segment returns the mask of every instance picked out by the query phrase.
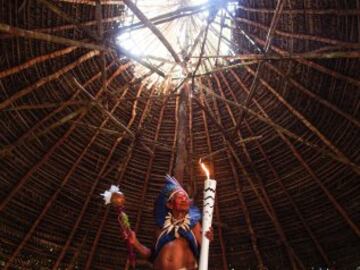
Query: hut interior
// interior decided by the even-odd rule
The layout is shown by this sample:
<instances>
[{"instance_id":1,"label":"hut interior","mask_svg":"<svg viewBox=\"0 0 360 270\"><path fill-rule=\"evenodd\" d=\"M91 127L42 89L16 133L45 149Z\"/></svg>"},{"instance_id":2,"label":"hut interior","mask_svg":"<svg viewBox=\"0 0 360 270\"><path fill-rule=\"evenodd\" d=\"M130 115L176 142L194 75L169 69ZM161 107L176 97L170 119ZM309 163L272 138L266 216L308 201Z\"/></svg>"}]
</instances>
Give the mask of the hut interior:
<instances>
[{"instance_id":1,"label":"hut interior","mask_svg":"<svg viewBox=\"0 0 360 270\"><path fill-rule=\"evenodd\" d=\"M163 185L165 174L176 176L201 210L205 175L199 164L200 159L210 170L210 177L217 181L213 223L214 239L210 245L209 269L360 269L360 0L151 0L0 0L0 269L131 269L114 207L105 205L101 194L112 185L119 186L126 197L125 209L133 230L144 244L151 246L155 224L153 213L154 203ZM151 269L151 263L137 256L136 269Z\"/></svg>"}]
</instances>

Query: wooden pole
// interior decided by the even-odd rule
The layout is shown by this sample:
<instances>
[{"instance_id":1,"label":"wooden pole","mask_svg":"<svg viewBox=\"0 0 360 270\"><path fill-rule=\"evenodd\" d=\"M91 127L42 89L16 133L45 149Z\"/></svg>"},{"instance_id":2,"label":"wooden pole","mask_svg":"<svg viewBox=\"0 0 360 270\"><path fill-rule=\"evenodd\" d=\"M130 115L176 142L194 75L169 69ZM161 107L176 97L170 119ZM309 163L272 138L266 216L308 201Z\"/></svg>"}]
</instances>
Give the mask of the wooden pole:
<instances>
[{"instance_id":1,"label":"wooden pole","mask_svg":"<svg viewBox=\"0 0 360 270\"><path fill-rule=\"evenodd\" d=\"M32 66L42 62L47 61L51 59L63 56L72 52L77 48L73 46L63 49L61 49L44 55L38 56L27 61L19 65L10 68L5 70L0 71L0 79L11 75L19 72L25 69L32 67Z\"/></svg>"},{"instance_id":2,"label":"wooden pole","mask_svg":"<svg viewBox=\"0 0 360 270\"><path fill-rule=\"evenodd\" d=\"M284 105L295 117L311 131L320 138L327 147L332 151L342 160L347 164L354 164L350 167L360 176L360 165L356 164L351 160L329 139L316 127L299 111L295 108L282 96L266 81L263 79L259 79L260 83L270 92L276 97L278 101ZM244 67L250 74L255 75L254 71L248 67Z\"/></svg>"},{"instance_id":3,"label":"wooden pole","mask_svg":"<svg viewBox=\"0 0 360 270\"><path fill-rule=\"evenodd\" d=\"M295 253L290 245L284 232L279 222L276 214L271 204L267 194L262 187L259 192L257 185L256 187L254 181L248 172L245 168L242 162L239 158L236 152L236 148L233 145L232 141L227 139L227 144L231 153L239 166L241 170L258 199L261 204L271 220L273 224L275 229L286 249L287 254L293 269L297 269L296 264L298 263L301 269L305 269L301 261ZM220 128L223 129L221 122L219 123L215 117L211 115L208 106L201 104L200 108L204 110L204 111L210 118L216 125L220 125ZM224 140L226 138L223 132ZM206 84L200 83L204 86ZM208 108L205 111L204 108Z\"/></svg>"},{"instance_id":4,"label":"wooden pole","mask_svg":"<svg viewBox=\"0 0 360 270\"><path fill-rule=\"evenodd\" d=\"M313 51L301 53L290 53L285 51L280 55L251 54L251 53L247 54L229 55L216 55L204 56L201 58L210 59L237 60L250 61L254 61L254 63L258 61L266 60L268 61L272 60L276 61L281 60L309 59L330 59L349 58L347 59L354 58L360 58L360 50L355 50L343 51L335 50L328 52L315 52ZM232 65L222 68L223 71L232 67ZM199 56L194 56L189 58L199 59ZM247 64L246 62L241 64ZM220 69L216 70L220 72Z\"/></svg>"},{"instance_id":5,"label":"wooden pole","mask_svg":"<svg viewBox=\"0 0 360 270\"><path fill-rule=\"evenodd\" d=\"M7 24L1 23L0 24L0 31L3 32L7 33L13 36L18 36L33 39L41 40L52 43L57 43L69 46L73 46L90 49L92 50L105 51L111 52L112 50L107 47L91 43L69 39L40 32L29 30L24 29L12 26Z\"/></svg>"},{"instance_id":6,"label":"wooden pole","mask_svg":"<svg viewBox=\"0 0 360 270\"><path fill-rule=\"evenodd\" d=\"M89 5L94 6L96 5L95 1L91 0L59 0L57 1L71 4L84 5ZM124 4L122 0L103 0L103 5L122 5Z\"/></svg>"},{"instance_id":7,"label":"wooden pole","mask_svg":"<svg viewBox=\"0 0 360 270\"><path fill-rule=\"evenodd\" d=\"M291 204L294 209L297 216L300 220L302 224L311 238L322 257L328 266L330 266L330 261L326 254L324 250L321 246L316 237L308 225L306 220L301 213L300 209L297 206L295 202L286 188L281 178L276 171L274 167L273 167L260 142L256 141L256 143L272 172L275 178L280 180L279 184L281 188L286 195ZM232 97L235 101L238 101L237 97L236 97L224 75L221 72L221 76L226 85L229 90ZM252 129L245 118L245 124L251 135L254 135ZM265 111L260 106L254 98L255 105L256 104L264 115L267 115ZM279 136L284 140L288 140L282 133L278 132ZM225 97L224 92L220 86L221 96ZM246 92L249 92L248 88ZM232 115L232 111L230 110L230 111Z\"/></svg>"},{"instance_id":8,"label":"wooden pole","mask_svg":"<svg viewBox=\"0 0 360 270\"><path fill-rule=\"evenodd\" d=\"M118 51L125 56L137 62L152 71L156 72L159 76L165 77L165 74L157 68L146 62L139 57L124 49L119 46L119 50L114 47L109 47L81 41L78 41L61 37L43 33L37 31L27 30L20 28L11 26L7 24L0 23L0 32L4 32L9 34L13 36L18 36L33 39L42 40L48 42L61 44L69 46L73 46L90 49L98 51L103 51L113 53Z\"/></svg>"},{"instance_id":9,"label":"wooden pole","mask_svg":"<svg viewBox=\"0 0 360 270\"><path fill-rule=\"evenodd\" d=\"M146 25L163 44L167 49L173 57L176 63L180 63L181 61L179 57L168 41L165 37L159 30L142 12L131 0L123 0L123 1L128 7L139 19L141 21Z\"/></svg>"},{"instance_id":10,"label":"wooden pole","mask_svg":"<svg viewBox=\"0 0 360 270\"><path fill-rule=\"evenodd\" d=\"M5 270L9 267L12 261L19 253L25 245L32 235L38 225L46 214L48 210L56 199L63 187L67 184L68 180L75 170L80 161L81 161L87 150L94 141L99 133L101 128L105 125L109 118L105 118L105 119L94 134L94 135L82 152L67 174L63 179L60 186L57 190L48 201L40 214L35 221L32 226L16 249L11 255L5 266ZM16 193L33 173L47 161L56 148L62 144L76 127L76 122L74 122L69 129L57 143L53 146L37 164L18 182L16 186L1 204L0 211L2 211L9 201ZM100 75L100 72L94 76L87 82L83 85L87 85ZM96 98L99 98L103 92L103 88L101 88L96 95ZM121 101L120 98L112 110L115 110ZM79 120L85 116L86 112L82 112L78 119ZM108 80L108 83L115 78L111 76ZM127 92L128 88L126 88L123 94L124 97Z\"/></svg>"},{"instance_id":11,"label":"wooden pole","mask_svg":"<svg viewBox=\"0 0 360 270\"><path fill-rule=\"evenodd\" d=\"M62 76L69 71L73 69L80 64L90 59L99 54L99 51L91 51L79 57L75 62L74 62L64 67L53 73L48 76L42 78L28 86L18 91L14 94L5 100L3 100L0 104L0 111L11 105L13 102L26 95L46 84L52 81L57 79Z\"/></svg>"},{"instance_id":12,"label":"wooden pole","mask_svg":"<svg viewBox=\"0 0 360 270\"><path fill-rule=\"evenodd\" d=\"M174 175L177 180L182 184L184 180L184 173L185 167L187 163L187 148L186 141L187 143L188 130L187 126L188 122L188 117L187 112L190 88L187 82L183 86L180 90L179 105L178 103L176 114L176 118L178 123L176 133L176 163L174 171Z\"/></svg>"},{"instance_id":13,"label":"wooden pole","mask_svg":"<svg viewBox=\"0 0 360 270\"><path fill-rule=\"evenodd\" d=\"M80 26L80 24L76 18L71 17L68 15L55 4L52 3L46 0L35 0L37 1L44 5L54 13L66 21L73 24L75 28L83 32L89 37L94 40L98 40L98 36L95 35L92 31L87 28L84 28ZM96 2L96 16L98 16L98 2ZM99 25L98 19L98 17L96 20ZM102 28L102 23L101 26Z\"/></svg>"},{"instance_id":14,"label":"wooden pole","mask_svg":"<svg viewBox=\"0 0 360 270\"><path fill-rule=\"evenodd\" d=\"M303 158L299 152L295 147L288 139L282 131L274 129L289 147L294 155L307 172L319 186L323 191L335 208L353 230L355 234L359 237L360 235L360 230L358 226L353 222L348 214L326 187L315 173ZM249 91L245 85L240 79L235 72L233 75L238 83L242 87L239 87L247 92ZM269 116L255 99L254 102L264 116L271 121L272 121Z\"/></svg>"},{"instance_id":15,"label":"wooden pole","mask_svg":"<svg viewBox=\"0 0 360 270\"><path fill-rule=\"evenodd\" d=\"M93 258L93 256L96 250L98 242L100 239L101 234L109 213L109 208L107 208L105 213L103 217L97 230L95 238L85 264L85 269L90 269ZM118 186L121 182L122 184L124 173L125 175L126 168L130 159L132 155L132 152L134 148L134 142L133 142L128 149L128 151L123 161L123 168L118 178L117 179L116 183ZM127 128L130 129L133 124L134 123L137 112L136 111L138 102L136 100L132 105L132 115L127 125ZM136 97L140 97L141 93L144 88L144 84L141 84L137 91ZM119 143L123 140L124 136L118 138ZM145 109L141 118L143 119L144 114L146 111ZM106 173L105 171L101 176L103 178ZM142 122L141 121L140 126L142 126Z\"/></svg>"},{"instance_id":16,"label":"wooden pole","mask_svg":"<svg viewBox=\"0 0 360 270\"><path fill-rule=\"evenodd\" d=\"M8 203L14 196L22 187L32 175L35 172L44 164L47 162L50 157L60 145L62 145L65 140L69 137L72 132L76 127L76 123L75 121L70 127L64 135L53 145L39 161L35 163L29 171L17 182L15 186L1 203L0 206L0 212L5 208ZM96 101L102 94L103 92L102 90L104 89L100 89L97 93L95 97ZM79 122L86 114L86 112L84 112L79 115L78 120Z\"/></svg>"},{"instance_id":17,"label":"wooden pole","mask_svg":"<svg viewBox=\"0 0 360 270\"><path fill-rule=\"evenodd\" d=\"M277 3L274 15L273 15L270 26L267 33L266 39L263 50L264 55L266 56L269 50L273 36L274 33L276 29L277 24L283 8L284 6L284 1L282 0L278 0ZM249 106L250 103L255 93L258 86L258 78L259 78L262 71L263 62L260 62L257 67L255 75L254 75L252 83L250 87L250 91L245 102L245 106ZM245 116L245 111L241 110L234 130L233 135L235 135L243 120Z\"/></svg>"},{"instance_id":18,"label":"wooden pole","mask_svg":"<svg viewBox=\"0 0 360 270\"><path fill-rule=\"evenodd\" d=\"M304 15L308 16L315 15L328 15L343 16L356 15L360 15L360 10L358 9L317 9L306 8L302 9L284 9L282 13L288 15ZM242 10L255 13L260 13L269 14L274 13L274 9L258 8L253 8L244 6L244 5L239 4L236 6Z\"/></svg>"},{"instance_id":19,"label":"wooden pole","mask_svg":"<svg viewBox=\"0 0 360 270\"><path fill-rule=\"evenodd\" d=\"M349 166L356 172L360 172L360 165L356 164L347 158L343 156L327 151L315 144L303 139L302 137L298 136L285 128L277 124L271 120L241 104L224 98L216 94L210 89L203 85L206 92L211 95L218 99L237 107L241 108L248 113L263 122L271 126L276 130L291 138L308 146L320 153ZM196 101L196 98L193 99ZM216 120L213 121L217 122ZM200 106L201 108L201 103ZM205 109L207 108L202 108Z\"/></svg>"}]
</instances>

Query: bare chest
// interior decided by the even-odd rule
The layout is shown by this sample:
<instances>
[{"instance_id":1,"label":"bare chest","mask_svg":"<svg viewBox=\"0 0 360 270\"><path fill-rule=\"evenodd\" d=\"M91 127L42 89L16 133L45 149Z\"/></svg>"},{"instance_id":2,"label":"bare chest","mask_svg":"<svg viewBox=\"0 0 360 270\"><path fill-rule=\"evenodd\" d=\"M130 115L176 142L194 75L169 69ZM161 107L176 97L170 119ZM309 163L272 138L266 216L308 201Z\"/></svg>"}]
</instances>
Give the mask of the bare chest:
<instances>
[{"instance_id":1,"label":"bare chest","mask_svg":"<svg viewBox=\"0 0 360 270\"><path fill-rule=\"evenodd\" d=\"M188 243L184 238L180 237L164 245L156 259L154 263L154 268L157 270L176 270L185 269L189 270L192 269L196 269L196 261Z\"/></svg>"}]
</instances>

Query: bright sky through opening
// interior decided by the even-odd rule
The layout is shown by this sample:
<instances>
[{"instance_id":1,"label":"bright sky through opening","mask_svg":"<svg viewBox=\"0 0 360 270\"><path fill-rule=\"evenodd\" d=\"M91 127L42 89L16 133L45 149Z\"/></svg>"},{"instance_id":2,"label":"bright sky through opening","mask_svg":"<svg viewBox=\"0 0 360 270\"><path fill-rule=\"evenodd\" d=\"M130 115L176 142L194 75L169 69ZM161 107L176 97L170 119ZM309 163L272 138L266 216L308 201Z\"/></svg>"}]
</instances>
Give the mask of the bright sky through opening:
<instances>
[{"instance_id":1,"label":"bright sky through opening","mask_svg":"<svg viewBox=\"0 0 360 270\"><path fill-rule=\"evenodd\" d=\"M144 0L137 0L136 5L144 14L150 20L155 17L182 9L186 9L186 11L181 12L179 17L163 23L156 24L157 20L153 21L156 26L169 42L182 61L184 60L185 56L190 56L190 60L187 63L186 67L189 72L193 72L196 66L201 50L201 45L205 37L205 30L210 9L209 6L214 6L211 0L166 0L154 0L150 1ZM146 27L123 30L117 38L117 42L120 46L141 58L145 61L158 68L166 74L173 81L184 78L184 68L177 64L169 52L157 37ZM205 44L204 56L225 55L231 55L232 51L230 47L229 40L231 40L231 30L225 26L221 31L221 24L223 19L227 25L231 25L231 21L223 8L219 8L217 15L209 27ZM208 59L204 58L197 73L204 73L211 70L216 66L224 64L222 60L214 58ZM120 28L138 23L139 19L127 8L125 14L125 20L121 23ZM141 76L150 71L139 64L135 64L135 76ZM235 7L234 3L229 3L227 7L230 12L234 12ZM153 75L150 79L153 81L158 79L158 75ZM200 35L200 42L195 42L197 40ZM222 38L219 38L221 32Z\"/></svg>"}]
</instances>

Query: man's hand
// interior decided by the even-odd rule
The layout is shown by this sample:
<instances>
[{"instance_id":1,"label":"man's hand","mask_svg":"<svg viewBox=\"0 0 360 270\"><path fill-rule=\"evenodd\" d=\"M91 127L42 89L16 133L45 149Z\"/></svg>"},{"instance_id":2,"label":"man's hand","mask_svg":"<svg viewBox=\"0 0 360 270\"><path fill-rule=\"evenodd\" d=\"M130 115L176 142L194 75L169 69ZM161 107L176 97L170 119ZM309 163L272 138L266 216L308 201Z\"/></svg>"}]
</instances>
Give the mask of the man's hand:
<instances>
[{"instance_id":1,"label":"man's hand","mask_svg":"<svg viewBox=\"0 0 360 270\"><path fill-rule=\"evenodd\" d=\"M205 235L210 241L213 241L214 239L214 235L212 226L211 228L210 226L209 231L206 232Z\"/></svg>"},{"instance_id":2,"label":"man's hand","mask_svg":"<svg viewBox=\"0 0 360 270\"><path fill-rule=\"evenodd\" d=\"M151 254L151 250L148 248L142 245L138 240L136 234L133 230L130 229L125 232L124 233L124 239L126 239L127 240L129 245L130 245L141 254L141 256L147 259L149 258Z\"/></svg>"},{"instance_id":3,"label":"man's hand","mask_svg":"<svg viewBox=\"0 0 360 270\"><path fill-rule=\"evenodd\" d=\"M136 233L134 231L130 230L125 232L124 233L124 239L127 239L129 243L129 244L134 245L136 244L137 240Z\"/></svg>"}]
</instances>

